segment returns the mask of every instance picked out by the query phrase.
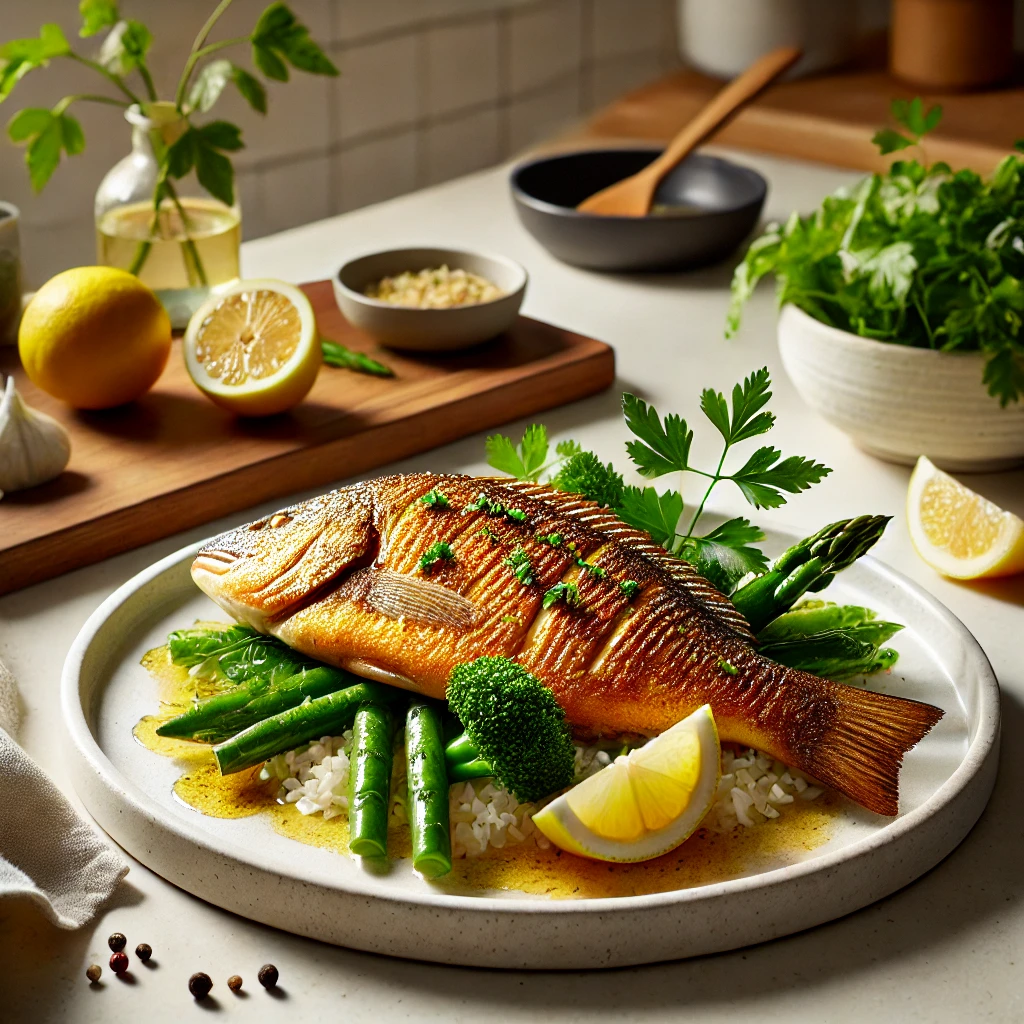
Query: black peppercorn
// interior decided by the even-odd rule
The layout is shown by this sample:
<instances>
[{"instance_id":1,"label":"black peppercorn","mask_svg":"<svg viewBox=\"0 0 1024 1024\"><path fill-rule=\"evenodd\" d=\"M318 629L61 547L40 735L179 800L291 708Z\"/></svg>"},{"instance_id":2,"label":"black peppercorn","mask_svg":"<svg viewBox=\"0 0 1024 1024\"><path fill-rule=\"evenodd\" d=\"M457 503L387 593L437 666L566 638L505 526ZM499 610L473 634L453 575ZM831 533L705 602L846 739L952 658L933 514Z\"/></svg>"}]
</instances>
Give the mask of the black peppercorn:
<instances>
[{"instance_id":1,"label":"black peppercorn","mask_svg":"<svg viewBox=\"0 0 1024 1024\"><path fill-rule=\"evenodd\" d=\"M144 963L149 961L152 955L152 947L146 943L141 943L135 948L136 956Z\"/></svg>"},{"instance_id":2,"label":"black peppercorn","mask_svg":"<svg viewBox=\"0 0 1024 1024\"><path fill-rule=\"evenodd\" d=\"M113 932L108 938L108 947L114 952L120 952L125 948L127 940L125 934L118 932Z\"/></svg>"},{"instance_id":3,"label":"black peppercorn","mask_svg":"<svg viewBox=\"0 0 1024 1024\"><path fill-rule=\"evenodd\" d=\"M239 992L241 990L243 983L243 979L238 975L233 975L227 979L227 984L230 990L235 993Z\"/></svg>"},{"instance_id":4,"label":"black peppercorn","mask_svg":"<svg viewBox=\"0 0 1024 1024\"><path fill-rule=\"evenodd\" d=\"M259 969L258 976L258 980L263 987L270 989L276 987L279 979L279 973L277 967L271 964L265 964Z\"/></svg>"},{"instance_id":5,"label":"black peppercorn","mask_svg":"<svg viewBox=\"0 0 1024 1024\"><path fill-rule=\"evenodd\" d=\"M189 990L195 999L201 999L207 996L212 988L213 983L210 977L206 973L200 972L196 972L190 978L188 984Z\"/></svg>"},{"instance_id":6,"label":"black peppercorn","mask_svg":"<svg viewBox=\"0 0 1024 1024\"><path fill-rule=\"evenodd\" d=\"M99 964L91 964L86 971L86 976L91 983L97 983L102 975L102 970Z\"/></svg>"},{"instance_id":7,"label":"black peppercorn","mask_svg":"<svg viewBox=\"0 0 1024 1024\"><path fill-rule=\"evenodd\" d=\"M109 965L111 969L116 975L120 975L127 971L129 964L129 958L124 952L118 951L112 954L109 961Z\"/></svg>"}]
</instances>

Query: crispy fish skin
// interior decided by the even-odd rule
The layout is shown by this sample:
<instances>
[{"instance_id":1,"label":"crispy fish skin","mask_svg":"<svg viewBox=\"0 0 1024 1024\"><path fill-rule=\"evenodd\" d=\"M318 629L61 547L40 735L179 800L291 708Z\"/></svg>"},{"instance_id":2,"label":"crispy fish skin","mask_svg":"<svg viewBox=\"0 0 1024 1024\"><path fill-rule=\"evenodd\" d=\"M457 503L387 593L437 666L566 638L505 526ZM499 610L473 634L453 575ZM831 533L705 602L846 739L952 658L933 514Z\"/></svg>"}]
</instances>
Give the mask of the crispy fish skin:
<instances>
[{"instance_id":1,"label":"crispy fish skin","mask_svg":"<svg viewBox=\"0 0 1024 1024\"><path fill-rule=\"evenodd\" d=\"M691 567L668 555L646 535L624 524L606 509L540 485L472 477L419 474L381 478L332 492L219 536L199 553L191 570L198 586L233 615L314 658L440 699L453 666L486 654L515 657L552 690L574 727L586 734L659 733L707 702L711 704L722 739L752 745L818 778L878 813L896 815L901 758L942 717L942 710L915 701L867 692L779 665L758 654L750 629L729 601ZM544 610L544 593L562 581L578 588L578 606L561 600ZM528 556L532 582L521 583L506 560L518 548ZM436 542L448 543L453 554L421 569L420 558ZM448 503L428 505L419 499L436 488ZM619 585L629 579L641 585L631 600Z\"/></svg>"}]
</instances>

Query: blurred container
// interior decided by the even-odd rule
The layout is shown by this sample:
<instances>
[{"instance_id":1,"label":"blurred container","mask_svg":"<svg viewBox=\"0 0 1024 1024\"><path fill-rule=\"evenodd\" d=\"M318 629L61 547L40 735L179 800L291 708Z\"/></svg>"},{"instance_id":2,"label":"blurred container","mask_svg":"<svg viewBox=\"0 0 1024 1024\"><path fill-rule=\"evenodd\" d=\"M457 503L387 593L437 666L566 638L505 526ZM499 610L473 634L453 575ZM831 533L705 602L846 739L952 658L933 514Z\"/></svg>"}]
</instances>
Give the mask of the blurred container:
<instances>
[{"instance_id":1,"label":"blurred container","mask_svg":"<svg viewBox=\"0 0 1024 1024\"><path fill-rule=\"evenodd\" d=\"M893 0L890 63L893 74L915 85L938 90L966 90L999 84L1011 75L1013 63L1013 0Z\"/></svg>"},{"instance_id":2,"label":"blurred container","mask_svg":"<svg viewBox=\"0 0 1024 1024\"><path fill-rule=\"evenodd\" d=\"M0 202L0 344L16 344L22 306L22 274L21 270L19 225L20 213L18 208L6 202Z\"/></svg>"},{"instance_id":3,"label":"blurred container","mask_svg":"<svg viewBox=\"0 0 1024 1024\"><path fill-rule=\"evenodd\" d=\"M733 78L764 54L780 46L799 45L805 54L784 77L793 79L841 64L850 57L858 36L858 4L852 0L680 0L680 50L684 60L706 73L723 78Z\"/></svg>"}]
</instances>

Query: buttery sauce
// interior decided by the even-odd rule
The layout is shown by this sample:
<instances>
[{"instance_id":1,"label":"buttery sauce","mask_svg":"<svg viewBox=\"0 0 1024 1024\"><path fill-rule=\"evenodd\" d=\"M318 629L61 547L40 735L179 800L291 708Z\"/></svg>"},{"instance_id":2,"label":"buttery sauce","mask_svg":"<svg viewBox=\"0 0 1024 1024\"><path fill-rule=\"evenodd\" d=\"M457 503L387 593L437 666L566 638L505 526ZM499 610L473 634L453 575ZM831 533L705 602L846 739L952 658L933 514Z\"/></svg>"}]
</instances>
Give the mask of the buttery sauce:
<instances>
[{"instance_id":1,"label":"buttery sauce","mask_svg":"<svg viewBox=\"0 0 1024 1024\"><path fill-rule=\"evenodd\" d=\"M702 828L675 850L656 859L633 864L612 864L578 857L554 848L545 850L531 845L492 850L482 857L453 861L453 871L434 883L448 891L513 890L556 898L620 897L652 894L700 886L752 874L798 861L802 855L827 841L840 799L825 793L812 803L805 802L788 806L776 821L750 827L738 826L730 833L715 833Z\"/></svg>"},{"instance_id":2,"label":"buttery sauce","mask_svg":"<svg viewBox=\"0 0 1024 1024\"><path fill-rule=\"evenodd\" d=\"M828 840L842 799L827 792L813 802L797 802L787 807L778 820L749 828L740 826L726 834L700 829L679 848L659 858L636 864L608 864L529 844L490 850L480 857L454 860L452 872L432 884L452 894L501 890L565 899L642 895L684 889L740 877L796 861ZM348 854L348 822L344 814L326 821L320 814L304 816L293 807L276 801L276 780L260 781L258 768L221 777L209 746L184 740L159 737L155 731L160 724L188 709L194 697L215 694L226 684L200 683L183 667L172 664L167 646L149 651L141 662L159 686L160 712L140 719L133 731L134 738L149 750L176 759L184 771L173 786L175 798L187 806L211 817L236 819L263 813L276 832L289 839L342 854ZM411 856L408 825L390 828L388 842L391 861Z\"/></svg>"}]
</instances>

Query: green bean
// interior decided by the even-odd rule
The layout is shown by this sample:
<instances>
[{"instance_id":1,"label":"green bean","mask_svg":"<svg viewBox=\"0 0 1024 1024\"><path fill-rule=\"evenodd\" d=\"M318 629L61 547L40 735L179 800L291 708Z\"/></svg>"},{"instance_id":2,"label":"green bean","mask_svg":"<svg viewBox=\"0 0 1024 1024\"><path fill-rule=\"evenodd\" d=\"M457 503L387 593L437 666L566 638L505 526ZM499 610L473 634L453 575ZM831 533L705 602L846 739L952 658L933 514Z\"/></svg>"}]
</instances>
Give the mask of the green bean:
<instances>
[{"instance_id":1,"label":"green bean","mask_svg":"<svg viewBox=\"0 0 1024 1024\"><path fill-rule=\"evenodd\" d=\"M350 775L349 820L350 850L360 857L384 857L387 853L387 831L390 807L390 784L392 775L394 718L390 706L363 703L359 708L354 719Z\"/></svg>"},{"instance_id":2,"label":"green bean","mask_svg":"<svg viewBox=\"0 0 1024 1024\"><path fill-rule=\"evenodd\" d=\"M414 869L429 878L434 878L451 871L451 843L450 838L448 781L446 771L441 712L435 703L413 701L408 710L406 720L406 747L409 800L409 814Z\"/></svg>"},{"instance_id":3,"label":"green bean","mask_svg":"<svg viewBox=\"0 0 1024 1024\"><path fill-rule=\"evenodd\" d=\"M365 702L388 701L397 692L374 682L364 682L311 700L255 724L212 748L222 774L230 774L245 769L321 736L337 734L350 726L360 705Z\"/></svg>"},{"instance_id":4,"label":"green bean","mask_svg":"<svg viewBox=\"0 0 1024 1024\"><path fill-rule=\"evenodd\" d=\"M301 704L307 698L316 698L358 683L358 677L339 669L324 666L301 671L275 683L270 677L254 676L230 689L199 702L182 714L161 725L157 730L157 735L186 738L201 742L220 742L263 720Z\"/></svg>"}]
</instances>

